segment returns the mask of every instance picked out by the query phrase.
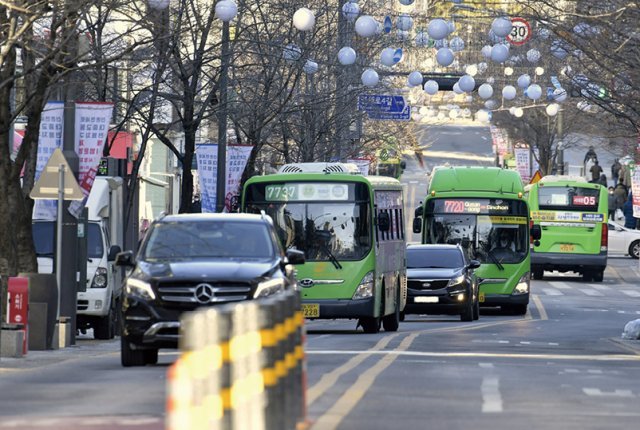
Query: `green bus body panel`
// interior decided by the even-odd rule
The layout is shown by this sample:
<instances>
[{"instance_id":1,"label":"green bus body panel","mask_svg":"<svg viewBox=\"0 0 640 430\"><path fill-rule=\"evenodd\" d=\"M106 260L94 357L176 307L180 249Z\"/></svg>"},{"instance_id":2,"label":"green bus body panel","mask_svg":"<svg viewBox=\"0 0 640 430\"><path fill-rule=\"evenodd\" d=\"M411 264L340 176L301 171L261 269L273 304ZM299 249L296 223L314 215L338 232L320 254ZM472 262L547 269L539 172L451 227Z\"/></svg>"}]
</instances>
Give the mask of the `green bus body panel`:
<instances>
[{"instance_id":1,"label":"green bus body panel","mask_svg":"<svg viewBox=\"0 0 640 430\"><path fill-rule=\"evenodd\" d=\"M600 185L586 182L578 182L570 180L559 180L542 184L546 186L562 187L564 186L579 187L591 189L599 189L599 202L597 212L587 211L582 212L603 215L603 222L594 222L595 227L577 226L570 226L577 223L566 222L566 226L542 226L542 235L539 246L535 247L535 253L560 253L577 254L598 255L601 251L601 239L603 224L607 222L608 208L608 201L607 188ZM540 211L538 196L540 182L527 187L529 208L535 225L541 223L532 216L535 212ZM574 248L570 252L565 249L568 244ZM554 210L541 210L545 212L558 212Z\"/></svg>"},{"instance_id":2,"label":"green bus body panel","mask_svg":"<svg viewBox=\"0 0 640 430\"><path fill-rule=\"evenodd\" d=\"M492 198L520 200L526 202L524 198L524 188L519 172L495 167L467 167L454 166L450 167L435 167L423 206L424 215L430 200L438 198ZM511 295L521 277L530 271L530 252L522 262L514 264L503 264L504 270L500 270L495 264L483 263L475 272L478 277L484 279L498 280L505 279L501 282L480 283L480 292L486 295ZM422 237L422 243L426 243L426 217L423 216ZM527 225L530 218L527 217Z\"/></svg>"},{"instance_id":3,"label":"green bus body panel","mask_svg":"<svg viewBox=\"0 0 640 430\"><path fill-rule=\"evenodd\" d=\"M375 257L374 252L370 252L365 259L358 261L341 261L342 269L338 269L330 262L318 262L310 261L296 267L297 279L300 280L308 278L316 280L320 279L325 280L344 280L342 284L327 285L323 284L317 285L307 288L301 288L301 291L303 300L323 299L351 299L363 277L370 271L374 270L375 266Z\"/></svg>"}]
</instances>

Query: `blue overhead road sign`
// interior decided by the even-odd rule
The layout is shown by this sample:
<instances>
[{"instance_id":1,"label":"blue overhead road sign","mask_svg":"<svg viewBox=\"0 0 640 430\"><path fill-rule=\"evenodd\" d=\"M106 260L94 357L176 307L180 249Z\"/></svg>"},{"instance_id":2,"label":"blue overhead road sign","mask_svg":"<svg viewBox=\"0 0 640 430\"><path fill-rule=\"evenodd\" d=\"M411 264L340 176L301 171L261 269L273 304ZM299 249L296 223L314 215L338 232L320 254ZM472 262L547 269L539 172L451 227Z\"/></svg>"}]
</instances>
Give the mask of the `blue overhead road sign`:
<instances>
[{"instance_id":1,"label":"blue overhead road sign","mask_svg":"<svg viewBox=\"0 0 640 430\"><path fill-rule=\"evenodd\" d=\"M411 110L409 105L405 103L404 97L400 95L382 95L368 94L366 95L360 95L358 101L358 109L366 112L370 119L383 120L409 120L411 116Z\"/></svg>"}]
</instances>

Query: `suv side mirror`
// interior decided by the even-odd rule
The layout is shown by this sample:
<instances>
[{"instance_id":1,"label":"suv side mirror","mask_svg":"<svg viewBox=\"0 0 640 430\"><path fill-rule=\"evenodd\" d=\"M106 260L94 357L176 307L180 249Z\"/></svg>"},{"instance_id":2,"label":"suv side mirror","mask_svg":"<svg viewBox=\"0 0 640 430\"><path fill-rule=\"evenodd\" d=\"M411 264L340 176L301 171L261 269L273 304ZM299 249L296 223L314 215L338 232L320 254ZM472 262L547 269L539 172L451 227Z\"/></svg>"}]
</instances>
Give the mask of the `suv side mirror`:
<instances>
[{"instance_id":1,"label":"suv side mirror","mask_svg":"<svg viewBox=\"0 0 640 430\"><path fill-rule=\"evenodd\" d=\"M480 267L481 265L481 263L477 260L471 260L468 265L467 267L470 269L476 269Z\"/></svg>"},{"instance_id":2,"label":"suv side mirror","mask_svg":"<svg viewBox=\"0 0 640 430\"><path fill-rule=\"evenodd\" d=\"M421 233L422 221L423 220L419 217L417 217L413 219L413 232L416 233Z\"/></svg>"},{"instance_id":3,"label":"suv side mirror","mask_svg":"<svg viewBox=\"0 0 640 430\"><path fill-rule=\"evenodd\" d=\"M109 261L115 261L117 254L121 253L122 251L121 247L118 245L112 245L109 250L109 251L107 259Z\"/></svg>"},{"instance_id":4,"label":"suv side mirror","mask_svg":"<svg viewBox=\"0 0 640 430\"><path fill-rule=\"evenodd\" d=\"M286 249L286 254L287 264L297 265L298 264L304 264L305 262L305 256L304 252L296 249L288 249L287 251Z\"/></svg>"},{"instance_id":5,"label":"suv side mirror","mask_svg":"<svg viewBox=\"0 0 640 430\"><path fill-rule=\"evenodd\" d=\"M531 226L531 236L534 241L539 241L542 235L542 231L540 225L536 225L538 224Z\"/></svg>"},{"instance_id":6,"label":"suv side mirror","mask_svg":"<svg viewBox=\"0 0 640 430\"><path fill-rule=\"evenodd\" d=\"M380 212L377 217L377 221L378 227L381 232L384 232L389 231L390 227L390 218L388 213L384 212Z\"/></svg>"},{"instance_id":7,"label":"suv side mirror","mask_svg":"<svg viewBox=\"0 0 640 430\"><path fill-rule=\"evenodd\" d=\"M125 251L118 253L115 257L115 265L118 266L131 267L135 266L134 258L133 255L133 251Z\"/></svg>"}]
</instances>

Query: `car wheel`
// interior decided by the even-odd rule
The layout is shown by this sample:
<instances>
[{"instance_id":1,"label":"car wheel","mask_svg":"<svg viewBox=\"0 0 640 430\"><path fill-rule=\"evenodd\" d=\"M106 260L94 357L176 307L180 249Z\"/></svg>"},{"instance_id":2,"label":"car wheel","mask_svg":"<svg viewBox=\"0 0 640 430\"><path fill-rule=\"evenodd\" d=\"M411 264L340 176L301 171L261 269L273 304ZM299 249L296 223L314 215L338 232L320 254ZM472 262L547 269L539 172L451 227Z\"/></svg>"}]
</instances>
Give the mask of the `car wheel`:
<instances>
[{"instance_id":1,"label":"car wheel","mask_svg":"<svg viewBox=\"0 0 640 430\"><path fill-rule=\"evenodd\" d=\"M592 272L588 271L586 271L582 273L582 280L585 282L590 282L593 278L593 276Z\"/></svg>"},{"instance_id":2,"label":"car wheel","mask_svg":"<svg viewBox=\"0 0 640 430\"><path fill-rule=\"evenodd\" d=\"M543 269L533 269L532 273L533 279L538 280L542 280L544 275L544 273Z\"/></svg>"},{"instance_id":3,"label":"car wheel","mask_svg":"<svg viewBox=\"0 0 640 430\"><path fill-rule=\"evenodd\" d=\"M374 334L379 332L381 323L381 319L378 317L363 317L359 319L359 325L361 325L365 333Z\"/></svg>"},{"instance_id":4,"label":"car wheel","mask_svg":"<svg viewBox=\"0 0 640 430\"><path fill-rule=\"evenodd\" d=\"M387 315L382 318L382 324L385 331L393 332L397 331L399 327L400 317L400 308L399 287L397 291L395 303L395 310L391 315Z\"/></svg>"},{"instance_id":5,"label":"car wheel","mask_svg":"<svg viewBox=\"0 0 640 430\"><path fill-rule=\"evenodd\" d=\"M602 282L604 277L604 272L605 271L601 270L593 273L592 277L593 281L598 282Z\"/></svg>"},{"instance_id":6,"label":"car wheel","mask_svg":"<svg viewBox=\"0 0 640 430\"><path fill-rule=\"evenodd\" d=\"M94 339L105 340L113 339L115 335L116 327L115 329L116 320L116 316L113 307L109 311L108 315L103 317L99 318L94 326Z\"/></svg>"},{"instance_id":7,"label":"car wheel","mask_svg":"<svg viewBox=\"0 0 640 430\"><path fill-rule=\"evenodd\" d=\"M143 366L146 364L145 359L144 350L136 350L132 349L128 341L123 337L121 337L121 363L123 367Z\"/></svg>"},{"instance_id":8,"label":"car wheel","mask_svg":"<svg viewBox=\"0 0 640 430\"><path fill-rule=\"evenodd\" d=\"M147 349L149 350L144 350L142 351L144 358L144 363L147 364L157 364L158 360L158 349Z\"/></svg>"},{"instance_id":9,"label":"car wheel","mask_svg":"<svg viewBox=\"0 0 640 430\"><path fill-rule=\"evenodd\" d=\"M470 297L470 299L467 304L464 310L460 315L460 317L461 321L466 322L473 321L474 317L474 303L472 297Z\"/></svg>"},{"instance_id":10,"label":"car wheel","mask_svg":"<svg viewBox=\"0 0 640 430\"><path fill-rule=\"evenodd\" d=\"M636 240L630 244L628 251L628 254L633 258L638 259L640 256L640 240Z\"/></svg>"}]
</instances>

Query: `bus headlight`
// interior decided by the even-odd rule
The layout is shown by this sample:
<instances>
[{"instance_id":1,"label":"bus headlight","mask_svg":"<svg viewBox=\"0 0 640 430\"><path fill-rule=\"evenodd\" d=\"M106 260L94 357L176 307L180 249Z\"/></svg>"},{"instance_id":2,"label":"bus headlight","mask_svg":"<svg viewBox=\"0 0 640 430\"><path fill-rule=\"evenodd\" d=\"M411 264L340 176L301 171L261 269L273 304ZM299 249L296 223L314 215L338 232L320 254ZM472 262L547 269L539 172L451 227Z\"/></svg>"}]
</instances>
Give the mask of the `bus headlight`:
<instances>
[{"instance_id":1,"label":"bus headlight","mask_svg":"<svg viewBox=\"0 0 640 430\"><path fill-rule=\"evenodd\" d=\"M280 278L276 279L272 279L265 281L259 283L253 296L255 299L269 296L283 291L285 286L284 279Z\"/></svg>"},{"instance_id":2,"label":"bus headlight","mask_svg":"<svg viewBox=\"0 0 640 430\"><path fill-rule=\"evenodd\" d=\"M91 283L91 288L106 288L108 283L107 274L108 273L106 268L102 267L98 267L93 278L92 285Z\"/></svg>"},{"instance_id":3,"label":"bus headlight","mask_svg":"<svg viewBox=\"0 0 640 430\"><path fill-rule=\"evenodd\" d=\"M518 295L525 294L529 293L530 281L530 279L529 272L526 272L520 279L517 284L512 294L514 295Z\"/></svg>"},{"instance_id":4,"label":"bus headlight","mask_svg":"<svg viewBox=\"0 0 640 430\"><path fill-rule=\"evenodd\" d=\"M155 300L155 294L149 283L138 279L133 278L129 278L126 282L125 287L125 292L128 294L136 295L148 300Z\"/></svg>"},{"instance_id":5,"label":"bus headlight","mask_svg":"<svg viewBox=\"0 0 640 430\"><path fill-rule=\"evenodd\" d=\"M374 284L374 272L372 271L366 274L358 286L352 298L354 300L363 299L368 298L373 296Z\"/></svg>"}]
</instances>

